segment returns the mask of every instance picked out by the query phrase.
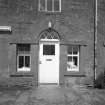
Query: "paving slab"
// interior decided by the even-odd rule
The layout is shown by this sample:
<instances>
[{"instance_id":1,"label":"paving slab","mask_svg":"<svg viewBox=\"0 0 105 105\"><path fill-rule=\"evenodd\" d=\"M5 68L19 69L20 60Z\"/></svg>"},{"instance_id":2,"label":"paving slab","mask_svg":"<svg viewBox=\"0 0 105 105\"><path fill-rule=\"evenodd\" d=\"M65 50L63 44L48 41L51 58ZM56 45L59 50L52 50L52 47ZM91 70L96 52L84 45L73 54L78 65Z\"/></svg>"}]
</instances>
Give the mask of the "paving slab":
<instances>
[{"instance_id":1,"label":"paving slab","mask_svg":"<svg viewBox=\"0 0 105 105\"><path fill-rule=\"evenodd\" d=\"M65 100L64 93L64 92L62 88L57 86L40 86L39 88L35 89L34 93L33 91L30 97L35 98L38 100L42 100L47 101L51 103L59 103L60 102L61 103L65 101L64 98Z\"/></svg>"},{"instance_id":2,"label":"paving slab","mask_svg":"<svg viewBox=\"0 0 105 105\"><path fill-rule=\"evenodd\" d=\"M33 89L27 90L7 91L3 90L5 91L0 91L0 105L105 105L105 90L93 89L89 89L85 87L74 86L72 87L62 87L55 85L42 85L38 87Z\"/></svg>"}]
</instances>

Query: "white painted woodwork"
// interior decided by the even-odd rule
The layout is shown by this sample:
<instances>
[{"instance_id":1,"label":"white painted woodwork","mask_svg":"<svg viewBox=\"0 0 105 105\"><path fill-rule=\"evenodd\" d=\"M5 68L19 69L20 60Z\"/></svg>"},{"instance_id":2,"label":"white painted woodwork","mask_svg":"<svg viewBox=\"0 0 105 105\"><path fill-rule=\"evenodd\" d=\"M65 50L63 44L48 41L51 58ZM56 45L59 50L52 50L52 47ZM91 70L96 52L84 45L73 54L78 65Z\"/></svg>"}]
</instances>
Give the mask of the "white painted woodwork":
<instances>
[{"instance_id":1,"label":"white painted woodwork","mask_svg":"<svg viewBox=\"0 0 105 105\"><path fill-rule=\"evenodd\" d=\"M59 41L41 41L39 45L39 83L58 83L59 85ZM43 45L54 45L55 47L55 55L43 55Z\"/></svg>"}]
</instances>

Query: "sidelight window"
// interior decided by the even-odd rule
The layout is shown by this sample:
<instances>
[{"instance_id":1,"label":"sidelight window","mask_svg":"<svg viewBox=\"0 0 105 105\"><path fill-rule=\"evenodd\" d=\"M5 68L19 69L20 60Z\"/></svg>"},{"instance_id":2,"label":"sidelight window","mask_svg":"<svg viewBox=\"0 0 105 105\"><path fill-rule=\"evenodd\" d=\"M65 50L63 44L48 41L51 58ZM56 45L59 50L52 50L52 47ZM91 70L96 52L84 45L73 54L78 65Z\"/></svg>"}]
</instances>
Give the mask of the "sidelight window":
<instances>
[{"instance_id":1,"label":"sidelight window","mask_svg":"<svg viewBox=\"0 0 105 105\"><path fill-rule=\"evenodd\" d=\"M72 46L68 46L67 53L68 51L67 58L67 71L79 71L79 46L75 45L70 45Z\"/></svg>"},{"instance_id":2,"label":"sidelight window","mask_svg":"<svg viewBox=\"0 0 105 105\"><path fill-rule=\"evenodd\" d=\"M31 60L30 51L30 44L18 44L17 47L17 69L18 73L20 71L30 71L31 70L30 63L31 65L31 61L30 58Z\"/></svg>"}]
</instances>

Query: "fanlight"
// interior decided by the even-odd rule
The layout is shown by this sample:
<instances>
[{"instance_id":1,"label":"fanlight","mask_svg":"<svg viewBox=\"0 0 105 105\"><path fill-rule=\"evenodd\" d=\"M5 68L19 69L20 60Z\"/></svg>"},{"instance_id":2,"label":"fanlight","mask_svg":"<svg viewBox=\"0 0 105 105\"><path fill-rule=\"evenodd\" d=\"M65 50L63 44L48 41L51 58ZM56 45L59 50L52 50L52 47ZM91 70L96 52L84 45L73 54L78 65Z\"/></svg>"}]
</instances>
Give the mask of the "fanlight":
<instances>
[{"instance_id":1,"label":"fanlight","mask_svg":"<svg viewBox=\"0 0 105 105\"><path fill-rule=\"evenodd\" d=\"M50 28L45 30L40 34L40 40L55 40L53 39L58 40L60 39L59 36L58 31L57 33L54 29Z\"/></svg>"}]
</instances>

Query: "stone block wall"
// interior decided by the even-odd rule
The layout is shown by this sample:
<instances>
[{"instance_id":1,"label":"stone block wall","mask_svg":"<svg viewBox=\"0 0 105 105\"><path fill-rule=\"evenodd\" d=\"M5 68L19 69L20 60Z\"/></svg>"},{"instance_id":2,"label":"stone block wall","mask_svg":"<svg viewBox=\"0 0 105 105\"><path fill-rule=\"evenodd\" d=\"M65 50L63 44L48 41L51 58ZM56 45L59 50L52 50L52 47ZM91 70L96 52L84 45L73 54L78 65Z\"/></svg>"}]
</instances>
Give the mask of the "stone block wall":
<instances>
[{"instance_id":1,"label":"stone block wall","mask_svg":"<svg viewBox=\"0 0 105 105\"><path fill-rule=\"evenodd\" d=\"M33 45L34 47L34 44L38 45L39 43L39 39L38 39L40 34L43 30L48 28L48 22L51 21L52 23L53 28L59 33L61 39L60 41L61 47L63 46L67 47L67 45L77 43L79 43L81 47L80 64L81 62L80 71L82 72L76 73L67 72L65 67L62 68L62 64L66 65L66 60L68 59L63 58L64 62L60 61L61 68L62 74L60 80L64 82L64 78L68 78L69 77L72 83L72 75L74 78L78 76L80 83L85 83L86 80L88 84L92 84L93 80L93 67L94 61L93 63L94 57L94 48L93 44L94 38L94 4L93 0L62 0L62 6L61 13L46 13L38 11L38 0L30 0L32 1L24 0L12 0L14 1L6 0L0 0L0 25L8 25L12 27L12 33L10 34L0 34L0 72L1 76L4 73L7 77L14 78L9 76L14 72L12 71L16 71L16 60L14 57L13 60L15 60L10 62L11 57L16 55L11 53L10 49L12 49L15 53L15 49L11 48L10 44L14 45L14 47L16 43L29 43ZM37 66L38 61L37 60L38 55L33 57L37 58L36 59L33 64L33 69L35 74L39 73L38 72L38 64ZM62 55L67 54L67 52L63 51L61 53ZM37 78L38 75L36 75L34 80L38 81ZM6 44L3 39L7 40ZM66 49L67 48L62 48L62 50ZM35 55L36 54L38 54L36 51ZM37 45L37 50L38 48L38 46ZM29 79L28 76L27 79ZM35 67L34 65L35 62ZM13 68L15 69L10 69Z\"/></svg>"}]
</instances>

